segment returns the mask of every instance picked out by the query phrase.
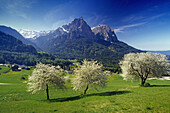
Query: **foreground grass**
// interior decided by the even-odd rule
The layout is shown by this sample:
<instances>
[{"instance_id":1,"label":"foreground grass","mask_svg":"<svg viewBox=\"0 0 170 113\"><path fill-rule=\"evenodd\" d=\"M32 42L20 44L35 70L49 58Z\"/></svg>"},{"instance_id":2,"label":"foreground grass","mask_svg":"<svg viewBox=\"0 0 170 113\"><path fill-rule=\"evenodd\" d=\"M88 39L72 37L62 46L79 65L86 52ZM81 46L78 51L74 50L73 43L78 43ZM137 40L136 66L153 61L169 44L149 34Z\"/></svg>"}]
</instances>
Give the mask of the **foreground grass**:
<instances>
[{"instance_id":1,"label":"foreground grass","mask_svg":"<svg viewBox=\"0 0 170 113\"><path fill-rule=\"evenodd\" d=\"M55 112L68 113L99 112L99 113L108 112L147 112L154 113L152 112L168 113L170 110L170 81L161 81L157 80L147 81L152 85L156 85L152 87L139 87L139 82L134 82L134 83L123 81L118 75L114 76L108 78L108 82L107 87L103 88L98 88L98 91L92 89L88 90L86 96L79 96L83 91L76 91L78 92L73 91L70 83L66 83L68 88L66 91L58 90L54 88L50 88L50 101L46 101L46 95L43 91L38 94L33 95L27 92L26 84L22 83L25 81L20 78L23 76L26 78L32 72L27 70L23 70L20 72L11 72L4 74L0 75L0 83L12 83L12 85L0 85L0 112L5 113L42 113Z\"/></svg>"}]
</instances>

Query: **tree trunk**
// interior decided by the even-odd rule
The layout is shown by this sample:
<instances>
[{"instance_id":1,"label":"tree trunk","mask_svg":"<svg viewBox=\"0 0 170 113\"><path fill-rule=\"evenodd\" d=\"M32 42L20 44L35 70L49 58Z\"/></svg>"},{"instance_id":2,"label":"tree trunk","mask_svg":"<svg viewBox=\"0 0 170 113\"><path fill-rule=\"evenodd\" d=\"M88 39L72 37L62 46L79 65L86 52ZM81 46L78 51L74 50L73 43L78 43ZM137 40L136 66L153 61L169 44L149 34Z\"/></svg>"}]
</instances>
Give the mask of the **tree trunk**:
<instances>
[{"instance_id":1,"label":"tree trunk","mask_svg":"<svg viewBox=\"0 0 170 113\"><path fill-rule=\"evenodd\" d=\"M49 100L49 93L48 84L46 84L46 88L47 100Z\"/></svg>"},{"instance_id":2,"label":"tree trunk","mask_svg":"<svg viewBox=\"0 0 170 113\"><path fill-rule=\"evenodd\" d=\"M144 86L145 82L145 79L143 77L141 80L141 86Z\"/></svg>"},{"instance_id":3,"label":"tree trunk","mask_svg":"<svg viewBox=\"0 0 170 113\"><path fill-rule=\"evenodd\" d=\"M84 91L84 95L86 95L86 91L88 90L88 84L86 88Z\"/></svg>"}]
</instances>

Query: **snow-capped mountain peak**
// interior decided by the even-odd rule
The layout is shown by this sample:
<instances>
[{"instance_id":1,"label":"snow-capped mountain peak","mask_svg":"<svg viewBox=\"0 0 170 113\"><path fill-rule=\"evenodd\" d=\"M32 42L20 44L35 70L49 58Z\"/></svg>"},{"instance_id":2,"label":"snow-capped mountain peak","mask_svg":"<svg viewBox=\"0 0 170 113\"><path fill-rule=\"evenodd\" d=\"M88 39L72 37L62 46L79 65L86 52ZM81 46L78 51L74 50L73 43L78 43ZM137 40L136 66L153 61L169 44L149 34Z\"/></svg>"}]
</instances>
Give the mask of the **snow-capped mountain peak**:
<instances>
[{"instance_id":1,"label":"snow-capped mountain peak","mask_svg":"<svg viewBox=\"0 0 170 113\"><path fill-rule=\"evenodd\" d=\"M73 39L74 38L82 36L82 37L86 37L92 39L94 39L96 37L98 39L100 39L111 42L118 41L118 40L115 33L113 29L112 29L107 25L102 24L92 28L84 21L82 17L74 19L71 23L62 26L55 30L45 31L39 31L23 30L24 29L19 30L19 33L23 35L23 37L31 39L36 39L44 37L53 38L57 38L59 36L66 35L67 33L67 38Z\"/></svg>"},{"instance_id":2,"label":"snow-capped mountain peak","mask_svg":"<svg viewBox=\"0 0 170 113\"><path fill-rule=\"evenodd\" d=\"M29 30L21 29L18 31L23 37L28 38L30 38L35 39L40 36L43 36L51 32L52 31L35 31Z\"/></svg>"}]
</instances>

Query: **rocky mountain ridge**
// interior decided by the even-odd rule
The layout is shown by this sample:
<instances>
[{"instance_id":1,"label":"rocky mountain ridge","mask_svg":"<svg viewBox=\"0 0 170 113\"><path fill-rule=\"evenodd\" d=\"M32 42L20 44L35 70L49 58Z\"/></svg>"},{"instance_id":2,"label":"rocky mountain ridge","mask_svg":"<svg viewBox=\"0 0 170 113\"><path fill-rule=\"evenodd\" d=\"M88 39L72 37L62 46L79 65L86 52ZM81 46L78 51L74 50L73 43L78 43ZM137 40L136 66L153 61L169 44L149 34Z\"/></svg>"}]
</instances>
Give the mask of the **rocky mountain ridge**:
<instances>
[{"instance_id":1,"label":"rocky mountain ridge","mask_svg":"<svg viewBox=\"0 0 170 113\"><path fill-rule=\"evenodd\" d=\"M55 38L62 35L67 35L67 38L73 39L81 36L83 37L87 37L91 39L99 38L103 40L105 40L111 42L116 41L118 40L116 34L115 34L113 29L112 29L107 25L99 25L95 27L92 27L92 28L84 21L82 17L74 19L70 24L64 25L60 27L55 30L45 31L41 31L37 32L37 31L20 30L19 32L24 36L27 38L31 38L36 39L44 37L48 37L48 38L52 37ZM34 42L37 42L35 41L31 40Z\"/></svg>"},{"instance_id":2,"label":"rocky mountain ridge","mask_svg":"<svg viewBox=\"0 0 170 113\"><path fill-rule=\"evenodd\" d=\"M118 63L118 61L122 58L124 54L131 52L142 52L130 46L123 42L119 41L113 29L106 25L100 25L92 28L84 21L82 17L81 18L77 18L73 20L70 24L64 25L60 27L52 32L50 32L45 35L37 37L35 40L31 40L39 47L44 51L47 52L54 54L62 58L67 59L77 59L81 60L85 58L88 59L94 59L99 61L106 65L112 65Z\"/></svg>"},{"instance_id":3,"label":"rocky mountain ridge","mask_svg":"<svg viewBox=\"0 0 170 113\"><path fill-rule=\"evenodd\" d=\"M96 35L96 37L101 39L107 41L111 42L118 41L116 34L115 34L113 29L112 29L107 25L102 24L100 25L99 25L95 27L92 28L92 32Z\"/></svg>"}]
</instances>

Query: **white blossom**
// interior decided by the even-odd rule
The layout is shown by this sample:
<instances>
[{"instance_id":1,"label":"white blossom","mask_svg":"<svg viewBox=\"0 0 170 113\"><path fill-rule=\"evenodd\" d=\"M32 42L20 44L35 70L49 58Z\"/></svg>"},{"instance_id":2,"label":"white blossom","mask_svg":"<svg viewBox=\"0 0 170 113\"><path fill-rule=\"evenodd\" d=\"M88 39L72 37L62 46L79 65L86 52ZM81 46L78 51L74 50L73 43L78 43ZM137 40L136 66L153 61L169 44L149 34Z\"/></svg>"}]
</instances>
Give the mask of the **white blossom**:
<instances>
[{"instance_id":1,"label":"white blossom","mask_svg":"<svg viewBox=\"0 0 170 113\"><path fill-rule=\"evenodd\" d=\"M90 61L84 60L82 65L78 65L78 66L79 67L75 68L74 73L76 77L76 78L73 79L72 83L74 87L73 89L76 90L80 90L84 88L85 86L88 90L88 86L91 85L91 86L94 85L98 85L102 87L104 87L107 79L106 77L109 73L108 71L104 72L102 69L102 67L103 65L96 62L98 61Z\"/></svg>"},{"instance_id":2,"label":"white blossom","mask_svg":"<svg viewBox=\"0 0 170 113\"><path fill-rule=\"evenodd\" d=\"M153 76L161 77L164 74L166 74L168 69L169 69L170 65L170 64L166 55L156 53L152 53L149 52L145 53L131 53L124 55L124 56L123 60L119 63L122 70L122 75L126 81L128 79L132 79L132 80L141 78L141 82L142 80L144 85L146 78L147 80L148 75Z\"/></svg>"},{"instance_id":3,"label":"white blossom","mask_svg":"<svg viewBox=\"0 0 170 113\"><path fill-rule=\"evenodd\" d=\"M47 65L40 63L38 64L37 64L35 69L33 70L32 75L28 77L28 81L26 82L28 86L28 91L34 93L32 94L39 92L41 90L45 90L47 84L49 86L54 86L60 89L64 89L65 88L64 83L65 83L63 78L60 75L60 74L62 71L62 69L58 66L56 67L51 65Z\"/></svg>"}]
</instances>

